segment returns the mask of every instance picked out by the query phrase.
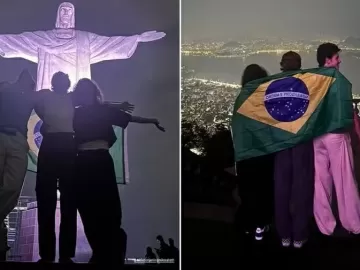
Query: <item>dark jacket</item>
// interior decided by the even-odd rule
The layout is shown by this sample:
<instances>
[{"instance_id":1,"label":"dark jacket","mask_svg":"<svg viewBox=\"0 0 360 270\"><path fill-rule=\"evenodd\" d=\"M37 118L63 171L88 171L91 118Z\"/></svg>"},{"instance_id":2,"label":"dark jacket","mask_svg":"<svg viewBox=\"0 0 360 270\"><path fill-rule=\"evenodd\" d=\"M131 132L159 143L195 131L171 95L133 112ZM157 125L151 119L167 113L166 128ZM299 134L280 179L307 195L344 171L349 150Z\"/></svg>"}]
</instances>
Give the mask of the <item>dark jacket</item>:
<instances>
[{"instance_id":1,"label":"dark jacket","mask_svg":"<svg viewBox=\"0 0 360 270\"><path fill-rule=\"evenodd\" d=\"M13 84L3 84L0 88L0 132L10 133L14 133L19 132L27 138L27 125L33 109L34 109L36 101L36 94L34 90L35 85L31 75L24 71L19 77L18 81Z\"/></svg>"}]
</instances>

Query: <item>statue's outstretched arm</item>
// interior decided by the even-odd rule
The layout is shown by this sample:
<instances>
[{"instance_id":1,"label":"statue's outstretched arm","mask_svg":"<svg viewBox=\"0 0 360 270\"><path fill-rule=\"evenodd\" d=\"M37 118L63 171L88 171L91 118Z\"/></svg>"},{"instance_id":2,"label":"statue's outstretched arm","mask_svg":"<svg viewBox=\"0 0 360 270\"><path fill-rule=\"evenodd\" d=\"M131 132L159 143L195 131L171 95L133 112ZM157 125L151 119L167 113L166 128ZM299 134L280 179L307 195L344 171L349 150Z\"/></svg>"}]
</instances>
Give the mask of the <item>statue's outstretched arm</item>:
<instances>
[{"instance_id":1,"label":"statue's outstretched arm","mask_svg":"<svg viewBox=\"0 0 360 270\"><path fill-rule=\"evenodd\" d=\"M38 62L38 49L39 45L44 38L38 34L41 32L25 32L18 34L0 34L0 56L7 58L22 58L30 61L36 63Z\"/></svg>"},{"instance_id":2,"label":"statue's outstretched arm","mask_svg":"<svg viewBox=\"0 0 360 270\"><path fill-rule=\"evenodd\" d=\"M91 58L91 64L97 63L103 61L110 60L123 59L127 59L131 57L134 53L136 49L139 42L148 42L157 40L163 38L166 34L162 32L152 31L142 33L141 35L125 36L116 36L110 37L97 35L89 32Z\"/></svg>"}]
</instances>

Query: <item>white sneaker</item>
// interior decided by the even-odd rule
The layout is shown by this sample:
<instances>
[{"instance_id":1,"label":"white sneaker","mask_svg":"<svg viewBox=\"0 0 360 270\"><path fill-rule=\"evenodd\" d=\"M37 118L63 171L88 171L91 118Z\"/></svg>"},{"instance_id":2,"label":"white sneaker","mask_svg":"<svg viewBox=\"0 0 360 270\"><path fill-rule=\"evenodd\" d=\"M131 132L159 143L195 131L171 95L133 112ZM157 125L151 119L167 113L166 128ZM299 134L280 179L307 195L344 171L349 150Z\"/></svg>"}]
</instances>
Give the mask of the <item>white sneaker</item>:
<instances>
[{"instance_id":1,"label":"white sneaker","mask_svg":"<svg viewBox=\"0 0 360 270\"><path fill-rule=\"evenodd\" d=\"M285 247L290 247L291 243L291 239L289 238L284 238L286 239L282 239L281 242L282 246Z\"/></svg>"},{"instance_id":2,"label":"white sneaker","mask_svg":"<svg viewBox=\"0 0 360 270\"><path fill-rule=\"evenodd\" d=\"M265 228L261 229L262 228L257 228L255 232L255 240L260 241L263 239L263 235L265 231Z\"/></svg>"},{"instance_id":3,"label":"white sneaker","mask_svg":"<svg viewBox=\"0 0 360 270\"><path fill-rule=\"evenodd\" d=\"M294 241L293 245L295 249L296 248L302 248L303 246L307 241L308 240L302 240L300 241Z\"/></svg>"}]
</instances>

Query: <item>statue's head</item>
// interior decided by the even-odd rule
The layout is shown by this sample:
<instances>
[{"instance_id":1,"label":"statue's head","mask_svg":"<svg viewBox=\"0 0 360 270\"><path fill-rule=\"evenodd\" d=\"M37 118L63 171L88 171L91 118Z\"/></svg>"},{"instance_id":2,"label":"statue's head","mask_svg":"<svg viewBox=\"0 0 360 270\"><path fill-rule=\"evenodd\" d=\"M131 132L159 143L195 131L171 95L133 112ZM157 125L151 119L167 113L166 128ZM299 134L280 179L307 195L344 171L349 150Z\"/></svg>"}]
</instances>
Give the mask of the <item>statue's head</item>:
<instances>
[{"instance_id":1,"label":"statue's head","mask_svg":"<svg viewBox=\"0 0 360 270\"><path fill-rule=\"evenodd\" d=\"M59 5L57 13L56 28L63 28L67 29L71 28L75 28L75 8L73 4L68 2L64 2Z\"/></svg>"}]
</instances>

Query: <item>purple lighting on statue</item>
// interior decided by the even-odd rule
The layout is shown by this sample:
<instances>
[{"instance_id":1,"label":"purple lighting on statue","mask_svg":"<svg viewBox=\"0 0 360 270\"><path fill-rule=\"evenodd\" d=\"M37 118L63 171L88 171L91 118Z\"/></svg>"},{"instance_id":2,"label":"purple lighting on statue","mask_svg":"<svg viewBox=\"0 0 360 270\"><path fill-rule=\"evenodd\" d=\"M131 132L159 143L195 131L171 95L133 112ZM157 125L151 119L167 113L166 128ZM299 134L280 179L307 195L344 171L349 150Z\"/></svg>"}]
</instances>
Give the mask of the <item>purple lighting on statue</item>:
<instances>
[{"instance_id":1,"label":"purple lighting on statue","mask_svg":"<svg viewBox=\"0 0 360 270\"><path fill-rule=\"evenodd\" d=\"M154 31L144 32L143 34L130 36L114 36L112 37L102 36L86 31L75 30L75 8L73 4L65 2L60 5L58 9L55 29L44 31L25 32L20 34L6 34L0 35L0 55L6 58L23 58L38 64L37 83L37 90L46 89L50 89L51 85L51 79L54 73L61 71L69 75L72 86L81 78L91 78L91 72L90 65L108 60L127 59L133 55L139 42L151 42L163 38L166 33Z\"/></svg>"}]
</instances>

